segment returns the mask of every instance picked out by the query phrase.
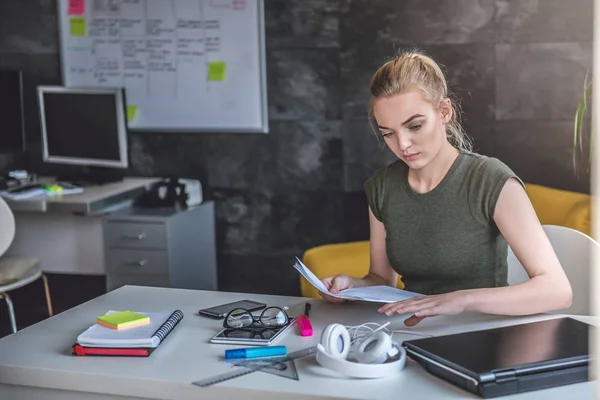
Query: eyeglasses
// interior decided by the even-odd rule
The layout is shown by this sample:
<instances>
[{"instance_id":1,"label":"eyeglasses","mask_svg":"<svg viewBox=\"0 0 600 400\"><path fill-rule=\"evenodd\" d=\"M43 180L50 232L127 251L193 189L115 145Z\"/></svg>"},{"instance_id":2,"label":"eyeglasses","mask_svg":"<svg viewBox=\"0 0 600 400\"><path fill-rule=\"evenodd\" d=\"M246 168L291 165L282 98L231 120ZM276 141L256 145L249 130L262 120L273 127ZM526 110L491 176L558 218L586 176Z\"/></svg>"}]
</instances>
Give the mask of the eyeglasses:
<instances>
[{"instance_id":1,"label":"eyeglasses","mask_svg":"<svg viewBox=\"0 0 600 400\"><path fill-rule=\"evenodd\" d=\"M230 338L249 339L257 338L264 339L270 339L280 330L271 328L228 328L223 331L223 336Z\"/></svg>"},{"instance_id":2,"label":"eyeglasses","mask_svg":"<svg viewBox=\"0 0 600 400\"><path fill-rule=\"evenodd\" d=\"M289 322L289 317L285 311L282 308L273 306L274 307L268 307L263 310L258 318L253 315L249 310L240 308L230 311L226 316L222 325L226 328L231 328L235 329L253 327L279 327L287 325Z\"/></svg>"}]
</instances>

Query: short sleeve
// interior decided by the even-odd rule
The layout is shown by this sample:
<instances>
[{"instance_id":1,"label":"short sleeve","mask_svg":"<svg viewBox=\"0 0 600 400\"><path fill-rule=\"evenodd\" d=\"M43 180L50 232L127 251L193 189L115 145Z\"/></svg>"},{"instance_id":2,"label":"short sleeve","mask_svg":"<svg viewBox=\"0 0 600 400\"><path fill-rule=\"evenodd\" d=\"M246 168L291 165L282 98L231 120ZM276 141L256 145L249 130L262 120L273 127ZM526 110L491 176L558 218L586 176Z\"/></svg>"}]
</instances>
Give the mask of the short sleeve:
<instances>
[{"instance_id":1,"label":"short sleeve","mask_svg":"<svg viewBox=\"0 0 600 400\"><path fill-rule=\"evenodd\" d=\"M380 221L382 221L382 209L385 177L386 173L386 169L382 169L377 171L374 175L367 180L364 185L364 188L368 204L375 217Z\"/></svg>"},{"instance_id":2,"label":"short sleeve","mask_svg":"<svg viewBox=\"0 0 600 400\"><path fill-rule=\"evenodd\" d=\"M469 204L475 218L479 219L482 223L487 224L493 221L496 206L501 192L508 180L512 178L516 179L525 190L524 182L506 165L498 159L489 157L484 157L476 164L471 172L469 179Z\"/></svg>"}]
</instances>

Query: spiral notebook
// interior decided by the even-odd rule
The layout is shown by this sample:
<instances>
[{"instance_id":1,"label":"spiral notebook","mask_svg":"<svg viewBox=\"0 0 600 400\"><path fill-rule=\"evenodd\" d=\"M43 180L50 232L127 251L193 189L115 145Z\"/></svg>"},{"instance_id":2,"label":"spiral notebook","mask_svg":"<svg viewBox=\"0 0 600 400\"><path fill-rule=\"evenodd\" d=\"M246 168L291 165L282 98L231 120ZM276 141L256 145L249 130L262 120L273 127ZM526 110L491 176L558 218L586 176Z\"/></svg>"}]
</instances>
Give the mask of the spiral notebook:
<instances>
[{"instance_id":1,"label":"spiral notebook","mask_svg":"<svg viewBox=\"0 0 600 400\"><path fill-rule=\"evenodd\" d=\"M146 349L153 349L159 346L162 342L183 318L183 313L179 310L174 311L150 313L136 312L136 313L149 316L151 320L149 324L121 331L112 329L96 323L77 337L77 345L86 348L114 348L133 349L137 348ZM110 310L106 314L118 312Z\"/></svg>"}]
</instances>

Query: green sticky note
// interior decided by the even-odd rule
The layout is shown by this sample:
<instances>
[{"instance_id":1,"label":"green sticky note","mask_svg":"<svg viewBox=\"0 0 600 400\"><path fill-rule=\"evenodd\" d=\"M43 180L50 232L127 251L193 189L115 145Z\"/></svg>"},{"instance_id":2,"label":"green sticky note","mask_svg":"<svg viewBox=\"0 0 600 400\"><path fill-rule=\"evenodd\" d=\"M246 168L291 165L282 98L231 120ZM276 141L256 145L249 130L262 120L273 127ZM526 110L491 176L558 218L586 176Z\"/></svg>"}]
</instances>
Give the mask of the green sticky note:
<instances>
[{"instance_id":1,"label":"green sticky note","mask_svg":"<svg viewBox=\"0 0 600 400\"><path fill-rule=\"evenodd\" d=\"M71 36L86 36L86 22L85 17L74 17L70 19L70 30Z\"/></svg>"},{"instance_id":2,"label":"green sticky note","mask_svg":"<svg viewBox=\"0 0 600 400\"><path fill-rule=\"evenodd\" d=\"M149 323L151 319L147 316L143 315L127 310L125 311L98 316L97 318L97 322L102 325L116 329L125 329L125 328L137 326Z\"/></svg>"},{"instance_id":3,"label":"green sticky note","mask_svg":"<svg viewBox=\"0 0 600 400\"><path fill-rule=\"evenodd\" d=\"M221 81L225 80L226 72L226 63L221 61L210 61L209 64L209 72L208 77L209 81Z\"/></svg>"},{"instance_id":4,"label":"green sticky note","mask_svg":"<svg viewBox=\"0 0 600 400\"><path fill-rule=\"evenodd\" d=\"M136 118L137 110L137 105L128 105L127 108L127 121L129 122Z\"/></svg>"}]
</instances>

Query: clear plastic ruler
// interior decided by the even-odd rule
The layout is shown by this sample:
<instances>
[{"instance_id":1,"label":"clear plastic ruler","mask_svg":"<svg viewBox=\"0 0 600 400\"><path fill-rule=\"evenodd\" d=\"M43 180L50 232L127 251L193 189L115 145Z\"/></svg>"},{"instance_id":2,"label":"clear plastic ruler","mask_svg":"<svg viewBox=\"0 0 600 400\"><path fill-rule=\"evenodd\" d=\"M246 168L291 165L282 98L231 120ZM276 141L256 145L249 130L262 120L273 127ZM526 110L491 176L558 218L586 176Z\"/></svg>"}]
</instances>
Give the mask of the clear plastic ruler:
<instances>
[{"instance_id":1,"label":"clear plastic ruler","mask_svg":"<svg viewBox=\"0 0 600 400\"><path fill-rule=\"evenodd\" d=\"M208 378L195 381L191 384L202 387L206 387L233 379L258 371L268 368L276 368L283 363L300 358L311 355L316 353L316 346L303 349L288 354L284 357L279 358L269 361L265 360L261 362L247 360L248 364L235 364L238 366L243 366L243 369L238 369Z\"/></svg>"},{"instance_id":2,"label":"clear plastic ruler","mask_svg":"<svg viewBox=\"0 0 600 400\"><path fill-rule=\"evenodd\" d=\"M286 359L286 356L276 356L272 357L268 357L257 360L250 359L232 360L223 359L224 362L240 367L251 368L256 365L261 365L265 363L269 363L269 366L259 371L260 372L274 375L298 381L299 379L295 364L295 360L290 360Z\"/></svg>"}]
</instances>

